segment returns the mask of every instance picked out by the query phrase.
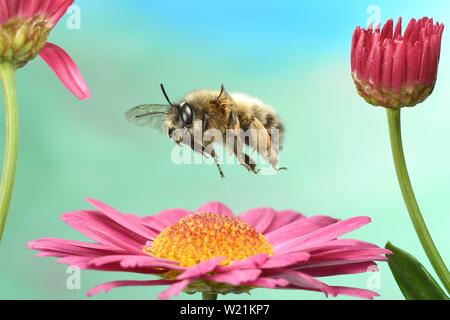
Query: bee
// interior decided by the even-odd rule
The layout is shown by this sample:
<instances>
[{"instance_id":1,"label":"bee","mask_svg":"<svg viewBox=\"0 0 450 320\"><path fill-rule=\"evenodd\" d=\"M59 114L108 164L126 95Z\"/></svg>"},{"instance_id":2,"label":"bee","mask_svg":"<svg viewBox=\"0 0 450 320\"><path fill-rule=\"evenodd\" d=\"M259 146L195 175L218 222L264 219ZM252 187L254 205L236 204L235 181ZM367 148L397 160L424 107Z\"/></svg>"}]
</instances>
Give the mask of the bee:
<instances>
[{"instance_id":1,"label":"bee","mask_svg":"<svg viewBox=\"0 0 450 320\"><path fill-rule=\"evenodd\" d=\"M206 157L211 157L215 162L221 177L225 178L214 144L220 143L248 170L256 174L260 172L256 163L245 151L245 146L255 151L276 170L286 170L286 168L278 168L278 156L283 147L284 129L283 123L274 109L257 99L241 93L228 93L222 84L221 90L198 90L191 92L176 103L172 103L162 83L161 90L168 104L156 104L142 105L129 110L126 114L126 118L136 125L162 129L177 145L184 144ZM208 134L212 129L215 134Z\"/></svg>"}]
</instances>

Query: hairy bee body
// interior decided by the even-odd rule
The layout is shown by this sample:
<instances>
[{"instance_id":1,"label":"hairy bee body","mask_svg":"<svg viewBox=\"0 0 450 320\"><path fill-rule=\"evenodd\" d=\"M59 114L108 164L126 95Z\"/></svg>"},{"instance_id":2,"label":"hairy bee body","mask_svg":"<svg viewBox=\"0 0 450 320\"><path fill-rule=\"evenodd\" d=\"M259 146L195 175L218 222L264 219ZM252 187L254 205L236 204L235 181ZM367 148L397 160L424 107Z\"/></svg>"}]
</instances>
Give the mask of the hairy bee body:
<instances>
[{"instance_id":1,"label":"hairy bee body","mask_svg":"<svg viewBox=\"0 0 450 320\"><path fill-rule=\"evenodd\" d=\"M282 148L282 140L284 136L284 127L280 118L274 109L260 100L243 93L222 93L225 96L217 101L217 99L222 92L215 90L197 90L188 94L182 101L195 108L196 118L204 119L205 115L208 115L210 123L208 127L216 128L224 133L231 128L233 121L233 114L239 121L239 127L244 131L250 130L255 123L255 120L267 130L278 130L280 135L280 151ZM257 129L264 129L260 127Z\"/></svg>"},{"instance_id":2,"label":"hairy bee body","mask_svg":"<svg viewBox=\"0 0 450 320\"><path fill-rule=\"evenodd\" d=\"M179 144L187 144L195 151L214 158L221 175L223 175L216 152L212 146L216 143L224 143L228 150L235 155L239 162L250 171L258 173L256 162L244 151L244 145L248 146L260 155L277 170L279 152L282 148L284 133L284 127L280 118L274 109L257 99L242 93L227 93L222 85L222 90L197 90L191 92L178 102L173 104L168 97L163 86L161 86L169 105L146 105L137 107L127 112L127 117L132 121L138 124L143 125L152 123L153 118L162 116L163 122L162 126L172 140ZM215 136L208 135L212 131L220 133L220 140Z\"/></svg>"}]
</instances>

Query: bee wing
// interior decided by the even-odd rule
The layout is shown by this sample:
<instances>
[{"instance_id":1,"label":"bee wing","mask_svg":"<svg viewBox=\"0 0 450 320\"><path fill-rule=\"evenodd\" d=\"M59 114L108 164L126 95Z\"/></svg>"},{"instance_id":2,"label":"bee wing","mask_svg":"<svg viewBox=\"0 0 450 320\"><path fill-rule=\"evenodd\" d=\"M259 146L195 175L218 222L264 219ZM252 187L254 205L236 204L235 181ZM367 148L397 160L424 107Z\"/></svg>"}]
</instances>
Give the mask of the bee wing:
<instances>
[{"instance_id":1,"label":"bee wing","mask_svg":"<svg viewBox=\"0 0 450 320\"><path fill-rule=\"evenodd\" d=\"M164 127L164 122L165 118L170 111L172 107L165 105L149 104L151 105L141 105L134 108L128 111L125 115L126 119L130 122L138 126L145 127L149 127L162 130Z\"/></svg>"}]
</instances>

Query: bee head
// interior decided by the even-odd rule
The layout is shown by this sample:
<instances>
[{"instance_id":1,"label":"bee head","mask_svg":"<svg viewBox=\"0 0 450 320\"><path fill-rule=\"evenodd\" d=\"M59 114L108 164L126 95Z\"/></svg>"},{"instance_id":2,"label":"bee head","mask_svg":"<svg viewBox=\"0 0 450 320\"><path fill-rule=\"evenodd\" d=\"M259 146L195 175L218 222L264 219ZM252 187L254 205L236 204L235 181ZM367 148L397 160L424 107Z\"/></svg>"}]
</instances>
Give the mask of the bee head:
<instances>
[{"instance_id":1,"label":"bee head","mask_svg":"<svg viewBox=\"0 0 450 320\"><path fill-rule=\"evenodd\" d=\"M175 135L176 131L185 131L189 129L193 126L194 118L194 112L193 108L190 104L186 102L182 102L178 104L172 103L165 89L163 84L161 84L161 89L165 98L169 104L172 108L171 113L170 111L171 117L167 120L168 133L169 137L173 139L178 142L180 137L177 138Z\"/></svg>"}]
</instances>

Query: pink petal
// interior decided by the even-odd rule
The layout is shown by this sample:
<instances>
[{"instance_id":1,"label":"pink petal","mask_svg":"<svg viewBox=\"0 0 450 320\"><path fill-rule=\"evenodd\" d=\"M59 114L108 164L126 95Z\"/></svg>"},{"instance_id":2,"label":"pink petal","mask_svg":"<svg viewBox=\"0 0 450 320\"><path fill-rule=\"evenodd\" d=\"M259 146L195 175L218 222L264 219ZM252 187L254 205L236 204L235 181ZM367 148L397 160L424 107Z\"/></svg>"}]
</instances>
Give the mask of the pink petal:
<instances>
[{"instance_id":1,"label":"pink petal","mask_svg":"<svg viewBox=\"0 0 450 320\"><path fill-rule=\"evenodd\" d=\"M321 247L328 246L333 246L337 247L348 246L358 247L371 248L378 248L378 246L372 243L354 239L333 239L328 242L321 245Z\"/></svg>"},{"instance_id":2,"label":"pink petal","mask_svg":"<svg viewBox=\"0 0 450 320\"><path fill-rule=\"evenodd\" d=\"M269 257L265 254L258 254L243 260L235 261L231 264L226 266L219 266L216 271L216 272L220 273L227 272L235 270L254 269L257 269L268 260Z\"/></svg>"},{"instance_id":3,"label":"pink petal","mask_svg":"<svg viewBox=\"0 0 450 320\"><path fill-rule=\"evenodd\" d=\"M319 268L332 267L361 263L379 261L386 261L387 259L386 255L391 254L388 250L376 247L343 247L341 248L329 251L325 251L318 253L311 252L311 258L306 262L294 267L297 269L310 269L310 270Z\"/></svg>"},{"instance_id":4,"label":"pink petal","mask_svg":"<svg viewBox=\"0 0 450 320\"><path fill-rule=\"evenodd\" d=\"M78 242L79 241L73 241L62 239L44 238L28 242L27 247L29 249L36 250L49 253L50 254L55 254L55 256L65 256L69 255L82 256L102 256L108 254L119 253L112 248L105 246L101 244Z\"/></svg>"},{"instance_id":5,"label":"pink petal","mask_svg":"<svg viewBox=\"0 0 450 320\"><path fill-rule=\"evenodd\" d=\"M158 274L170 271L182 272L186 268L180 267L172 262L153 258L149 256L118 255L108 255L110 256L96 257L85 257L69 256L58 259L58 263L76 266L83 269L107 271L122 272L130 272L148 274Z\"/></svg>"},{"instance_id":6,"label":"pink petal","mask_svg":"<svg viewBox=\"0 0 450 320\"><path fill-rule=\"evenodd\" d=\"M362 30L362 33L356 46L355 51L355 71L359 78L363 75L363 74L367 60L367 49L365 45L367 35L366 31Z\"/></svg>"},{"instance_id":7,"label":"pink petal","mask_svg":"<svg viewBox=\"0 0 450 320\"><path fill-rule=\"evenodd\" d=\"M261 277L254 281L249 282L244 284L247 286L262 288L266 288L273 289L281 287L285 287L289 285L288 281L284 279L276 279L264 277Z\"/></svg>"},{"instance_id":8,"label":"pink petal","mask_svg":"<svg viewBox=\"0 0 450 320\"><path fill-rule=\"evenodd\" d=\"M8 2L10 1L6 0L0 0L0 24L2 24L8 20L11 16L10 8Z\"/></svg>"},{"instance_id":9,"label":"pink petal","mask_svg":"<svg viewBox=\"0 0 450 320\"><path fill-rule=\"evenodd\" d=\"M346 234L367 224L371 221L369 217L356 217L327 226L288 241L280 243L274 247L275 251L279 253L286 253L296 251L305 251L307 248L315 246L321 243L329 241L337 238L342 235Z\"/></svg>"},{"instance_id":10,"label":"pink petal","mask_svg":"<svg viewBox=\"0 0 450 320\"><path fill-rule=\"evenodd\" d=\"M383 44L383 63L381 73L381 83L383 87L387 88L391 88L392 82L392 77L393 55L393 47L392 40L390 39L386 39Z\"/></svg>"},{"instance_id":11,"label":"pink petal","mask_svg":"<svg viewBox=\"0 0 450 320\"><path fill-rule=\"evenodd\" d=\"M83 78L76 65L66 52L61 48L48 42L43 49L39 53L41 57L55 73L60 80L66 87L70 91L78 98L82 100L89 98L91 95L89 90Z\"/></svg>"},{"instance_id":12,"label":"pink petal","mask_svg":"<svg viewBox=\"0 0 450 320\"><path fill-rule=\"evenodd\" d=\"M283 227L277 229L265 235L266 238L272 245L277 246L277 245L291 240L307 234L314 231L333 224L339 221L331 217L323 216L315 216L298 220L294 222Z\"/></svg>"},{"instance_id":13,"label":"pink petal","mask_svg":"<svg viewBox=\"0 0 450 320\"><path fill-rule=\"evenodd\" d=\"M108 247L111 247L115 250L120 250L125 253L142 253L142 249L147 241L147 239L140 237L126 228L105 216L103 213L92 211L80 211L76 212L73 212L62 215L61 218L65 223L86 236Z\"/></svg>"},{"instance_id":14,"label":"pink petal","mask_svg":"<svg viewBox=\"0 0 450 320\"><path fill-rule=\"evenodd\" d=\"M431 62L431 52L430 43L427 39L424 44L424 45L419 73L419 83L424 84L431 84L432 80L430 74L430 70L432 65Z\"/></svg>"},{"instance_id":15,"label":"pink petal","mask_svg":"<svg viewBox=\"0 0 450 320\"><path fill-rule=\"evenodd\" d=\"M409 42L408 44L407 42L407 55L406 57L407 63L406 67L407 71L406 81L407 85L411 87L415 85L418 78L418 72L420 64L420 61L419 52L416 46L413 44Z\"/></svg>"},{"instance_id":16,"label":"pink petal","mask_svg":"<svg viewBox=\"0 0 450 320\"><path fill-rule=\"evenodd\" d=\"M325 277L341 275L350 274L355 274L378 271L378 268L375 262L371 261L365 261L363 262L349 263L338 265L333 265L320 267L310 266L312 267L304 266L306 267L300 266L295 269L297 270L314 277Z\"/></svg>"},{"instance_id":17,"label":"pink petal","mask_svg":"<svg viewBox=\"0 0 450 320\"><path fill-rule=\"evenodd\" d=\"M219 202L211 202L204 205L197 209L197 212L212 213L220 214L231 217L234 217L234 215L230 208L223 204Z\"/></svg>"},{"instance_id":18,"label":"pink petal","mask_svg":"<svg viewBox=\"0 0 450 320\"><path fill-rule=\"evenodd\" d=\"M73 4L74 0L51 0L52 4L51 8L52 8L51 12L49 12L51 15L51 19L54 25L56 25L61 18L66 12L72 4Z\"/></svg>"},{"instance_id":19,"label":"pink petal","mask_svg":"<svg viewBox=\"0 0 450 320\"><path fill-rule=\"evenodd\" d=\"M438 36L434 34L431 38L430 43L431 56L430 77L432 81L432 82L436 81L437 76L439 59L440 59L439 54L439 49L440 45L439 43Z\"/></svg>"},{"instance_id":20,"label":"pink petal","mask_svg":"<svg viewBox=\"0 0 450 320\"><path fill-rule=\"evenodd\" d=\"M377 53L377 46L379 46L380 37L380 33L375 33L371 38L370 48L368 52L368 55L363 75L365 79L370 80L371 80L371 75L373 74L373 70L380 66L376 65L375 56Z\"/></svg>"},{"instance_id":21,"label":"pink petal","mask_svg":"<svg viewBox=\"0 0 450 320\"><path fill-rule=\"evenodd\" d=\"M81 269L87 269L87 265L93 260L93 257L79 256L64 256L59 259L56 261L60 264L65 264L71 266L76 266L80 268ZM41 255L37 255L37 257L47 257L45 256L47 255L43 254Z\"/></svg>"},{"instance_id":22,"label":"pink petal","mask_svg":"<svg viewBox=\"0 0 450 320\"><path fill-rule=\"evenodd\" d=\"M332 288L336 293L338 295L344 295L349 296L366 299L372 299L378 296L379 296L379 294L375 292L369 290L354 288L345 287L333 286Z\"/></svg>"},{"instance_id":23,"label":"pink petal","mask_svg":"<svg viewBox=\"0 0 450 320\"><path fill-rule=\"evenodd\" d=\"M120 266L126 269L133 268L143 268L162 269L171 270L184 271L185 269L184 267L180 267L176 262L152 257L148 256L139 256L133 255L135 256L123 256L120 259Z\"/></svg>"},{"instance_id":24,"label":"pink petal","mask_svg":"<svg viewBox=\"0 0 450 320\"><path fill-rule=\"evenodd\" d=\"M68 8L75 0L0 0L0 24L13 17L18 17L28 19L40 15L46 16L46 17L51 19L53 26L57 23L60 17L66 12Z\"/></svg>"},{"instance_id":25,"label":"pink petal","mask_svg":"<svg viewBox=\"0 0 450 320\"><path fill-rule=\"evenodd\" d=\"M393 21L394 20L390 19L385 23L381 32L381 40L384 41L384 39L388 38L391 39L393 38Z\"/></svg>"},{"instance_id":26,"label":"pink petal","mask_svg":"<svg viewBox=\"0 0 450 320\"><path fill-rule=\"evenodd\" d=\"M184 209L172 209L170 210L164 210L158 213L156 217L167 225L171 225L175 224L178 220L186 216L192 215L193 213L192 211Z\"/></svg>"},{"instance_id":27,"label":"pink petal","mask_svg":"<svg viewBox=\"0 0 450 320\"><path fill-rule=\"evenodd\" d=\"M253 209L246 212L240 215L239 218L246 222L252 226L253 226L256 231L260 233L265 233L273 221L276 215L276 211L270 208L260 208L258 209Z\"/></svg>"},{"instance_id":28,"label":"pink petal","mask_svg":"<svg viewBox=\"0 0 450 320\"><path fill-rule=\"evenodd\" d=\"M355 258L347 260L343 259L329 260L323 260L315 262L309 261L303 264L300 264L294 267L296 270L300 270L309 269L309 270L330 267L339 267L347 265L361 263L377 261L384 261L388 258L378 256L374 258L368 257Z\"/></svg>"},{"instance_id":29,"label":"pink petal","mask_svg":"<svg viewBox=\"0 0 450 320\"><path fill-rule=\"evenodd\" d=\"M150 239L154 239L155 233L151 231L147 228L142 225L141 221L134 216L121 213L109 206L99 201L92 199L87 199L87 202L96 208L112 220L128 229L133 232L148 240Z\"/></svg>"},{"instance_id":30,"label":"pink petal","mask_svg":"<svg viewBox=\"0 0 450 320\"><path fill-rule=\"evenodd\" d=\"M327 297L330 293L332 296L336 296L338 292L331 287L308 275L301 272L295 271L289 271L276 277L287 280L290 284L292 286L296 288L307 290L319 291L323 292Z\"/></svg>"},{"instance_id":31,"label":"pink petal","mask_svg":"<svg viewBox=\"0 0 450 320\"><path fill-rule=\"evenodd\" d=\"M145 225L161 233L165 228L174 224L180 219L186 216L193 214L191 211L184 209L171 209L162 211L155 216L148 216L143 219Z\"/></svg>"},{"instance_id":32,"label":"pink petal","mask_svg":"<svg viewBox=\"0 0 450 320\"><path fill-rule=\"evenodd\" d=\"M357 63L356 58L356 51L357 45L359 41L359 38L361 34L361 28L359 27L357 27L354 32L353 35L352 39L352 43L351 48L352 46L351 53L351 68L352 72L356 72L356 67Z\"/></svg>"},{"instance_id":33,"label":"pink petal","mask_svg":"<svg viewBox=\"0 0 450 320\"><path fill-rule=\"evenodd\" d=\"M385 259L384 254L392 254L389 250L382 248L374 247L376 248L362 248L364 249L356 248L345 248L332 251L315 254L312 255L312 260L316 261L321 260L333 260L337 259L344 260L357 259L366 258L371 260L376 259Z\"/></svg>"},{"instance_id":34,"label":"pink petal","mask_svg":"<svg viewBox=\"0 0 450 320\"><path fill-rule=\"evenodd\" d=\"M270 232L294 222L301 219L303 219L306 217L301 214L297 212L289 210L285 210L281 211L277 211L275 212L275 216L271 224L267 229L264 234L270 233Z\"/></svg>"},{"instance_id":35,"label":"pink petal","mask_svg":"<svg viewBox=\"0 0 450 320\"><path fill-rule=\"evenodd\" d=\"M399 40L403 39L402 38L402 17L399 17L398 19L394 33L394 39Z\"/></svg>"},{"instance_id":36,"label":"pink petal","mask_svg":"<svg viewBox=\"0 0 450 320\"><path fill-rule=\"evenodd\" d=\"M424 39L420 39L420 32L422 27L421 26L421 20L417 21L413 24L413 30L412 28L411 34L409 40L410 41L414 43L419 40L420 40L422 43Z\"/></svg>"},{"instance_id":37,"label":"pink petal","mask_svg":"<svg viewBox=\"0 0 450 320\"><path fill-rule=\"evenodd\" d=\"M378 36L377 38L374 42L372 50L370 60L371 58L370 66L368 72L368 76L372 84L377 87L380 85L381 81L381 64L382 56L381 41Z\"/></svg>"},{"instance_id":38,"label":"pink petal","mask_svg":"<svg viewBox=\"0 0 450 320\"><path fill-rule=\"evenodd\" d=\"M191 280L184 280L175 283L171 285L168 289L163 292L159 294L158 298L162 300L166 300L173 296L176 296L180 294L191 282Z\"/></svg>"},{"instance_id":39,"label":"pink petal","mask_svg":"<svg viewBox=\"0 0 450 320\"><path fill-rule=\"evenodd\" d=\"M255 281L263 271L256 269L249 269L247 270L234 270L229 272L217 274L204 278L208 281L211 281L219 283L230 284L228 285L238 286L248 282Z\"/></svg>"},{"instance_id":40,"label":"pink petal","mask_svg":"<svg viewBox=\"0 0 450 320\"><path fill-rule=\"evenodd\" d=\"M91 289L87 292L87 296L91 297L100 293L107 293L113 289L116 288L120 287L137 286L156 286L173 284L174 282L175 281L167 280L151 280L149 281L117 281L105 283L97 286Z\"/></svg>"},{"instance_id":41,"label":"pink petal","mask_svg":"<svg viewBox=\"0 0 450 320\"><path fill-rule=\"evenodd\" d=\"M129 272L147 275L155 275L159 276L163 275L169 271L176 268L168 269L145 267L141 267L125 268L121 266L117 263L112 262L108 264L103 264L99 266L93 265L91 263L90 258L82 257L67 257L65 258L60 258L57 262L61 264L65 264L71 266L76 266L81 269L88 270L93 270L107 272Z\"/></svg>"},{"instance_id":42,"label":"pink petal","mask_svg":"<svg viewBox=\"0 0 450 320\"><path fill-rule=\"evenodd\" d=\"M320 243L315 246L308 248L308 252L314 254L331 251L338 249L361 249L380 248L373 244L357 240L351 239L334 239L324 243Z\"/></svg>"},{"instance_id":43,"label":"pink petal","mask_svg":"<svg viewBox=\"0 0 450 320\"><path fill-rule=\"evenodd\" d=\"M47 0L12 0L11 12L15 16L26 18L31 18L39 13L49 16L48 11L51 1ZM41 6L45 6L43 11L41 10Z\"/></svg>"},{"instance_id":44,"label":"pink petal","mask_svg":"<svg viewBox=\"0 0 450 320\"><path fill-rule=\"evenodd\" d=\"M98 267L106 265L113 263L120 263L121 267L126 268L143 267L162 268L180 270L184 270L173 263L159 260L149 256L123 255L110 255L93 259L90 261L90 265Z\"/></svg>"},{"instance_id":45,"label":"pink petal","mask_svg":"<svg viewBox=\"0 0 450 320\"><path fill-rule=\"evenodd\" d=\"M215 270L217 266L219 266L223 258L219 257L220 258L217 258L202 262L192 267L190 267L184 272L175 279L179 280L194 279L202 276L211 272Z\"/></svg>"},{"instance_id":46,"label":"pink petal","mask_svg":"<svg viewBox=\"0 0 450 320\"><path fill-rule=\"evenodd\" d=\"M406 80L406 42L402 42L398 44L397 43L393 59L392 82L392 89L397 92L402 89L402 85Z\"/></svg>"},{"instance_id":47,"label":"pink petal","mask_svg":"<svg viewBox=\"0 0 450 320\"><path fill-rule=\"evenodd\" d=\"M411 37L416 24L416 20L415 19L411 19L410 22L409 22L404 34L404 40L409 42ZM411 43L414 43L414 41L411 41Z\"/></svg>"},{"instance_id":48,"label":"pink petal","mask_svg":"<svg viewBox=\"0 0 450 320\"><path fill-rule=\"evenodd\" d=\"M270 269L288 267L298 263L308 261L310 257L310 254L302 252L298 252L300 253L292 253L281 255L276 255L272 257L271 257L259 268L263 269Z\"/></svg>"}]
</instances>

